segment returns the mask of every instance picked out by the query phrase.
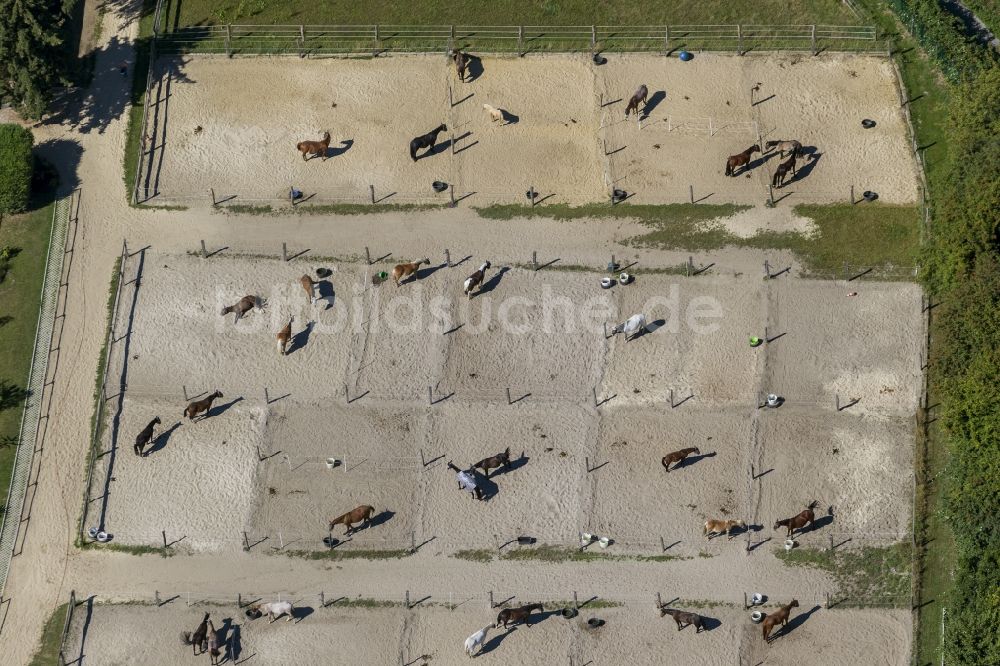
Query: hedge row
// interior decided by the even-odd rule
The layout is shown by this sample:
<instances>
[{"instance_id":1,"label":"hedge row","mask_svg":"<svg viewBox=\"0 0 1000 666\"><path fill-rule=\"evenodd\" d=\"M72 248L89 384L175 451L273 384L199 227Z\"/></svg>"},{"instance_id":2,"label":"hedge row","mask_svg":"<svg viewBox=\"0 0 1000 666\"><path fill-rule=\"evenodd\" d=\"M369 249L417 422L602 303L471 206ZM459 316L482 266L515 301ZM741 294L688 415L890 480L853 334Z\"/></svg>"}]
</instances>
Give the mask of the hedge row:
<instances>
[{"instance_id":1,"label":"hedge row","mask_svg":"<svg viewBox=\"0 0 1000 666\"><path fill-rule=\"evenodd\" d=\"M32 156L33 136L29 130L13 124L0 124L0 213L17 213L26 210L30 199L33 160Z\"/></svg>"},{"instance_id":2,"label":"hedge row","mask_svg":"<svg viewBox=\"0 0 1000 666\"><path fill-rule=\"evenodd\" d=\"M1000 234L1000 103L996 102L1000 83L1000 66L979 73L955 91L949 130L949 170L936 202L931 239L925 250L925 286L942 304L937 319L935 382L939 389L950 455L945 505L958 549L955 584L948 607L944 649L946 664L1000 665L1000 641L996 640L1000 619L1000 529L996 529L1000 506Z\"/></svg>"},{"instance_id":3,"label":"hedge row","mask_svg":"<svg viewBox=\"0 0 1000 666\"><path fill-rule=\"evenodd\" d=\"M996 53L990 49L983 48L973 37L966 35L961 19L942 8L939 0L887 0L902 22L936 63L951 82L956 83L967 80L983 69L995 65L998 61Z\"/></svg>"}]
</instances>

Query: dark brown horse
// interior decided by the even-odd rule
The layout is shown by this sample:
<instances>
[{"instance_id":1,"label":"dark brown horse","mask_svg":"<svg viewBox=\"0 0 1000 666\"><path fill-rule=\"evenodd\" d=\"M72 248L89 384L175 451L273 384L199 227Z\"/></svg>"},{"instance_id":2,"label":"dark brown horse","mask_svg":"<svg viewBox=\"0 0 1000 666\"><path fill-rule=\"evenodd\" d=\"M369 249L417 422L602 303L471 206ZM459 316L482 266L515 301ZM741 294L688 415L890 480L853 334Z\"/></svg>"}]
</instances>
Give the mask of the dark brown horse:
<instances>
[{"instance_id":1,"label":"dark brown horse","mask_svg":"<svg viewBox=\"0 0 1000 666\"><path fill-rule=\"evenodd\" d=\"M361 523L365 525L370 521L374 513L374 507L366 505L361 505L349 512L337 517L330 521L328 529L332 531L335 525L340 524L345 525L345 535L349 534L354 530L353 523Z\"/></svg>"},{"instance_id":2,"label":"dark brown horse","mask_svg":"<svg viewBox=\"0 0 1000 666\"><path fill-rule=\"evenodd\" d=\"M322 141L304 141L297 143L296 148L301 154L303 161L307 160L309 156L320 156L324 162L327 158L327 152L331 139L330 134L327 130L324 134Z\"/></svg>"},{"instance_id":3,"label":"dark brown horse","mask_svg":"<svg viewBox=\"0 0 1000 666\"><path fill-rule=\"evenodd\" d=\"M645 108L647 101L647 97L648 91L646 85L642 84L630 99L625 110L625 117L627 118L631 112L635 112L637 116L639 115L638 104L642 102Z\"/></svg>"},{"instance_id":4,"label":"dark brown horse","mask_svg":"<svg viewBox=\"0 0 1000 666\"><path fill-rule=\"evenodd\" d=\"M478 468L482 470L486 478L489 478L490 469L494 468L498 468L502 466L506 469L510 467L510 450L508 446L504 452L498 454L484 459L474 464L473 467Z\"/></svg>"},{"instance_id":5,"label":"dark brown horse","mask_svg":"<svg viewBox=\"0 0 1000 666\"><path fill-rule=\"evenodd\" d=\"M775 172L772 181L772 187L782 187L786 176L790 170L794 176L796 172L795 169L796 155L793 151L790 157L786 162L780 164Z\"/></svg>"},{"instance_id":6,"label":"dark brown horse","mask_svg":"<svg viewBox=\"0 0 1000 666\"><path fill-rule=\"evenodd\" d=\"M675 621L679 632L686 626L692 625L696 626L696 633L700 633L704 628L704 619L699 615L694 613L681 611L679 610L661 607L661 617L670 614Z\"/></svg>"},{"instance_id":7,"label":"dark brown horse","mask_svg":"<svg viewBox=\"0 0 1000 666\"><path fill-rule=\"evenodd\" d=\"M217 390L201 400L191 402L185 409L183 415L192 420L201 413L205 413L204 419L208 417L208 413L215 399L224 397L220 391Z\"/></svg>"},{"instance_id":8,"label":"dark brown horse","mask_svg":"<svg viewBox=\"0 0 1000 666\"><path fill-rule=\"evenodd\" d=\"M787 536L791 537L796 529L802 530L805 527L815 521L815 516L813 510L819 503L814 501L810 503L806 509L795 516L788 519L780 520L776 521L773 529L777 529L780 527L787 527Z\"/></svg>"},{"instance_id":9,"label":"dark brown horse","mask_svg":"<svg viewBox=\"0 0 1000 666\"><path fill-rule=\"evenodd\" d=\"M787 625L791 608L800 606L798 601L794 599L788 604L780 607L778 611L767 615L763 622L763 638L768 642L769 636L774 626L780 623L783 626Z\"/></svg>"},{"instance_id":10,"label":"dark brown horse","mask_svg":"<svg viewBox=\"0 0 1000 666\"><path fill-rule=\"evenodd\" d=\"M458 50L452 52L452 57L458 77L461 81L465 81L466 72L471 61L471 58L466 54Z\"/></svg>"},{"instance_id":11,"label":"dark brown horse","mask_svg":"<svg viewBox=\"0 0 1000 666\"><path fill-rule=\"evenodd\" d=\"M662 458L662 464L666 472L670 471L669 466L670 464L681 463L692 453L700 455L700 450L696 447L689 447L668 454Z\"/></svg>"},{"instance_id":12,"label":"dark brown horse","mask_svg":"<svg viewBox=\"0 0 1000 666\"><path fill-rule=\"evenodd\" d=\"M736 168L745 167L749 164L753 153L760 152L760 146L754 145L741 153L729 157L727 161L725 172L725 176L736 176Z\"/></svg>"},{"instance_id":13,"label":"dark brown horse","mask_svg":"<svg viewBox=\"0 0 1000 666\"><path fill-rule=\"evenodd\" d=\"M410 141L410 154L411 158L414 162L418 160L416 153L419 149L425 148L430 149L421 157L424 157L432 153L439 133L447 130L446 124L442 124L430 132L424 135L419 136Z\"/></svg>"},{"instance_id":14,"label":"dark brown horse","mask_svg":"<svg viewBox=\"0 0 1000 666\"><path fill-rule=\"evenodd\" d=\"M199 654L199 649L203 652L207 649L206 642L207 642L208 622L210 614L205 612L203 619L196 629L194 633L188 632L182 632L181 636L181 640L184 645L191 645L194 655Z\"/></svg>"},{"instance_id":15,"label":"dark brown horse","mask_svg":"<svg viewBox=\"0 0 1000 666\"><path fill-rule=\"evenodd\" d=\"M496 628L498 628L502 625L506 629L509 624L515 624L523 622L527 626L531 626L530 620L530 616L533 610L544 611L542 603L536 603L512 609L504 609L497 615Z\"/></svg>"},{"instance_id":16,"label":"dark brown horse","mask_svg":"<svg viewBox=\"0 0 1000 666\"><path fill-rule=\"evenodd\" d=\"M154 428L157 425L161 423L160 417L156 417L140 432L136 439L136 442L134 446L134 452L138 455L143 456L143 448L152 440Z\"/></svg>"}]
</instances>

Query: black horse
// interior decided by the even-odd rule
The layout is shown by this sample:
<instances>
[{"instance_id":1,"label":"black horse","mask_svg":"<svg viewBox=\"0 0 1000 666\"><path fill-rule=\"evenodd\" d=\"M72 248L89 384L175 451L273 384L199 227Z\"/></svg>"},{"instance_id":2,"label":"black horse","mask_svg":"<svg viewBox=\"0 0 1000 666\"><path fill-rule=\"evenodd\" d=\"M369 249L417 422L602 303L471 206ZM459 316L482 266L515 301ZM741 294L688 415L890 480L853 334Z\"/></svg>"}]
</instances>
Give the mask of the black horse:
<instances>
[{"instance_id":1,"label":"black horse","mask_svg":"<svg viewBox=\"0 0 1000 666\"><path fill-rule=\"evenodd\" d=\"M772 187L783 187L786 175L790 170L794 177L796 173L795 169L796 159L796 153L793 151L789 160L779 165L772 179Z\"/></svg>"},{"instance_id":2,"label":"black horse","mask_svg":"<svg viewBox=\"0 0 1000 666\"><path fill-rule=\"evenodd\" d=\"M413 161L419 160L415 152L422 148L429 148L428 152L423 155L425 156L431 153L437 141L437 137L440 132L447 130L447 126L443 124L432 131L424 135L414 138L410 143L410 155Z\"/></svg>"}]
</instances>

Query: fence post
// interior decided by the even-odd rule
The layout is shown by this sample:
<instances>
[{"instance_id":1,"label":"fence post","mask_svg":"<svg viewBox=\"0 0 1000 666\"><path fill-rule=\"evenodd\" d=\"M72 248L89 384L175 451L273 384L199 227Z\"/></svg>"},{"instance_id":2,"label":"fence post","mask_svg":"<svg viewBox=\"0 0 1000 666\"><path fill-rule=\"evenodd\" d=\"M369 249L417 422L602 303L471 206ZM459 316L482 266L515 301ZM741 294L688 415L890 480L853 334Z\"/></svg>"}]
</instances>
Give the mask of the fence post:
<instances>
[{"instance_id":1,"label":"fence post","mask_svg":"<svg viewBox=\"0 0 1000 666\"><path fill-rule=\"evenodd\" d=\"M816 41L816 26L812 24L811 29L811 52L814 57L817 54Z\"/></svg>"},{"instance_id":2,"label":"fence post","mask_svg":"<svg viewBox=\"0 0 1000 666\"><path fill-rule=\"evenodd\" d=\"M691 184L690 186L689 184L689 188L690 204L694 204L693 188L693 184Z\"/></svg>"},{"instance_id":3,"label":"fence post","mask_svg":"<svg viewBox=\"0 0 1000 666\"><path fill-rule=\"evenodd\" d=\"M773 188L771 184L768 184L768 188L769 194L768 201L769 205L773 207L775 205L774 201L773 192Z\"/></svg>"},{"instance_id":4,"label":"fence post","mask_svg":"<svg viewBox=\"0 0 1000 666\"><path fill-rule=\"evenodd\" d=\"M377 56L379 50L380 44L380 33L379 26L377 23L374 27L373 55Z\"/></svg>"},{"instance_id":5,"label":"fence post","mask_svg":"<svg viewBox=\"0 0 1000 666\"><path fill-rule=\"evenodd\" d=\"M850 187L850 201L853 206L856 202L855 197L854 187L853 183Z\"/></svg>"},{"instance_id":6,"label":"fence post","mask_svg":"<svg viewBox=\"0 0 1000 666\"><path fill-rule=\"evenodd\" d=\"M742 30L741 25L738 24L737 27L738 38L737 55L743 56L743 45Z\"/></svg>"},{"instance_id":7,"label":"fence post","mask_svg":"<svg viewBox=\"0 0 1000 666\"><path fill-rule=\"evenodd\" d=\"M596 28L593 24L591 27L591 51L593 54L596 50Z\"/></svg>"},{"instance_id":8,"label":"fence post","mask_svg":"<svg viewBox=\"0 0 1000 666\"><path fill-rule=\"evenodd\" d=\"M457 203L455 196L455 187L453 183L452 183L449 190L450 194L450 207L456 207Z\"/></svg>"},{"instance_id":9,"label":"fence post","mask_svg":"<svg viewBox=\"0 0 1000 666\"><path fill-rule=\"evenodd\" d=\"M523 51L523 26L518 26L518 56L522 58L524 54Z\"/></svg>"},{"instance_id":10,"label":"fence post","mask_svg":"<svg viewBox=\"0 0 1000 666\"><path fill-rule=\"evenodd\" d=\"M534 271L538 271L537 255L537 251L533 251L532 254L532 266Z\"/></svg>"},{"instance_id":11,"label":"fence post","mask_svg":"<svg viewBox=\"0 0 1000 666\"><path fill-rule=\"evenodd\" d=\"M376 203L375 198L375 189L373 184L369 185L370 192L370 196L371 204L375 204Z\"/></svg>"},{"instance_id":12,"label":"fence post","mask_svg":"<svg viewBox=\"0 0 1000 666\"><path fill-rule=\"evenodd\" d=\"M506 392L508 404L509 406L511 403L511 398L510 387L506 388Z\"/></svg>"},{"instance_id":13,"label":"fence post","mask_svg":"<svg viewBox=\"0 0 1000 666\"><path fill-rule=\"evenodd\" d=\"M217 206L216 205L216 198L214 194L214 188L210 188L210 193L213 207Z\"/></svg>"},{"instance_id":14,"label":"fence post","mask_svg":"<svg viewBox=\"0 0 1000 666\"><path fill-rule=\"evenodd\" d=\"M365 246L366 261L368 266L372 265L369 248L368 246Z\"/></svg>"},{"instance_id":15,"label":"fence post","mask_svg":"<svg viewBox=\"0 0 1000 666\"><path fill-rule=\"evenodd\" d=\"M227 57L232 57L231 46L231 25L227 23L226 28L226 51Z\"/></svg>"},{"instance_id":16,"label":"fence post","mask_svg":"<svg viewBox=\"0 0 1000 666\"><path fill-rule=\"evenodd\" d=\"M667 56L670 50L670 34L669 25L665 29L665 33L664 38L665 36L664 47L664 55Z\"/></svg>"},{"instance_id":17,"label":"fence post","mask_svg":"<svg viewBox=\"0 0 1000 666\"><path fill-rule=\"evenodd\" d=\"M206 245L204 240L201 240L201 248L202 258L207 258L207 252ZM186 395L185 398L186 400Z\"/></svg>"},{"instance_id":18,"label":"fence post","mask_svg":"<svg viewBox=\"0 0 1000 666\"><path fill-rule=\"evenodd\" d=\"M304 26L300 24L300 58L305 57L304 36Z\"/></svg>"},{"instance_id":19,"label":"fence post","mask_svg":"<svg viewBox=\"0 0 1000 666\"><path fill-rule=\"evenodd\" d=\"M405 595L405 606L408 611L410 608L410 599L409 590L406 590Z\"/></svg>"},{"instance_id":20,"label":"fence post","mask_svg":"<svg viewBox=\"0 0 1000 666\"><path fill-rule=\"evenodd\" d=\"M452 267L450 257L450 253L447 247L444 251L445 258L447 267Z\"/></svg>"},{"instance_id":21,"label":"fence post","mask_svg":"<svg viewBox=\"0 0 1000 666\"><path fill-rule=\"evenodd\" d=\"M282 244L282 255L283 261L288 261L287 252L287 245L284 241Z\"/></svg>"},{"instance_id":22,"label":"fence post","mask_svg":"<svg viewBox=\"0 0 1000 666\"><path fill-rule=\"evenodd\" d=\"M161 531L162 534L163 546L165 550L168 547L165 529Z\"/></svg>"}]
</instances>

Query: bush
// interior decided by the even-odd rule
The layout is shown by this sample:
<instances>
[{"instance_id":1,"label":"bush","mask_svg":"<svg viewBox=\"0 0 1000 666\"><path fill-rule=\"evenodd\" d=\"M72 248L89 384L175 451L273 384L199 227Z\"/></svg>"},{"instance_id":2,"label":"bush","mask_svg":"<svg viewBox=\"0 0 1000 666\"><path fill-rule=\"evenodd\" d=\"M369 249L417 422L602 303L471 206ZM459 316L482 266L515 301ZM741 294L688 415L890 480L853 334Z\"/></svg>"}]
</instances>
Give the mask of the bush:
<instances>
[{"instance_id":1,"label":"bush","mask_svg":"<svg viewBox=\"0 0 1000 666\"><path fill-rule=\"evenodd\" d=\"M942 420L948 435L949 458L945 504L958 549L954 587L948 605L945 650L945 661L957 664L1000 664L1000 644L996 640L996 628L1000 622L1000 589L996 584L1000 560L1000 532L994 528L1000 508L1000 352L1000 221L996 215L1000 205L1000 110L995 94L1000 87L1000 67L981 72L955 91L949 129L949 166L936 208L925 258L924 284L942 305L935 313L936 333L934 376L941 395Z\"/></svg>"},{"instance_id":2,"label":"bush","mask_svg":"<svg viewBox=\"0 0 1000 666\"><path fill-rule=\"evenodd\" d=\"M29 130L13 124L1 124L0 129L0 213L16 213L26 211L30 199L33 164L32 150L33 136Z\"/></svg>"}]
</instances>

